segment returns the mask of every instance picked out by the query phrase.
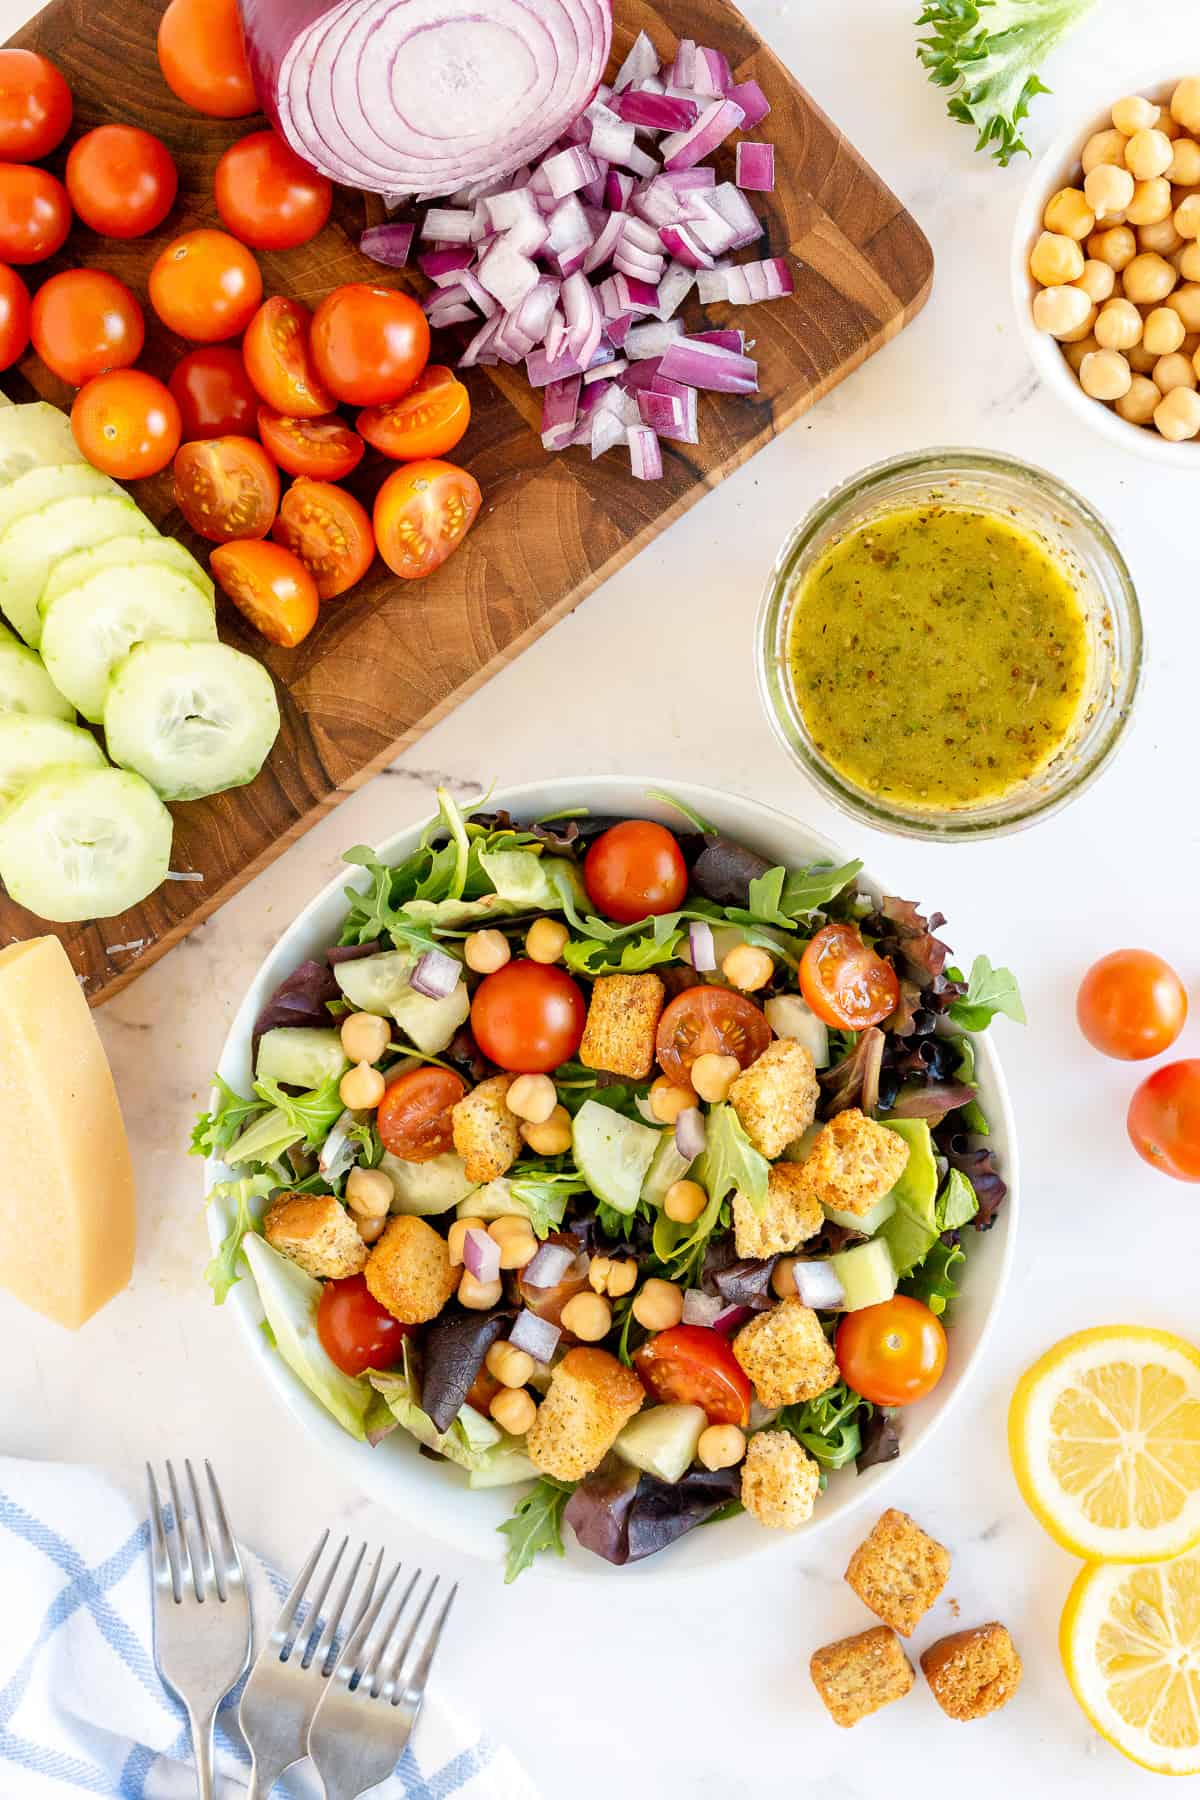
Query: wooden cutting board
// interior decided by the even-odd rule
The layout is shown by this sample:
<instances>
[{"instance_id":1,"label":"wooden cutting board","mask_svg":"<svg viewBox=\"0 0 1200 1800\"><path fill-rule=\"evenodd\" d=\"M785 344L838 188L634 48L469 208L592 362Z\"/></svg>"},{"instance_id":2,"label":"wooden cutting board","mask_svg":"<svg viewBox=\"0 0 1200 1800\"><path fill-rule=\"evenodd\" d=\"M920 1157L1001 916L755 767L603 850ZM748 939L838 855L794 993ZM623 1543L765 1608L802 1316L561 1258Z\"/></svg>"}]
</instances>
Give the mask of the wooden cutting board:
<instances>
[{"instance_id":1,"label":"wooden cutting board","mask_svg":"<svg viewBox=\"0 0 1200 1800\"><path fill-rule=\"evenodd\" d=\"M221 636L264 659L278 684L284 726L272 756L253 785L204 801L177 806L172 870L203 878L169 881L143 904L118 918L59 929L90 1000L97 1004L119 991L338 803L566 614L673 521L903 328L925 302L932 280L932 253L917 224L727 0L618 0L614 55L619 60L643 27L663 54L673 49L677 28L725 53L739 80L758 79L774 110L755 134L776 144L778 192L752 198L769 225L770 252L799 258L794 298L747 309L710 306L708 323L744 325L755 339L762 393L752 399L701 397L701 445L663 445L665 479L656 485L635 481L620 450L592 464L585 449L548 457L539 439L540 400L510 368L472 372L473 423L459 456L483 486L486 510L462 548L444 568L423 584L396 581L380 562L353 595L325 606L315 632L293 652L267 648L226 601L219 602ZM227 145L263 121L216 122L189 113L164 85L154 50L161 0L55 0L11 41L42 51L60 66L76 96L75 134L103 122L137 123L164 138L180 164L180 199L163 230L130 245L101 240L77 224L61 256L31 272L36 281L64 266L97 265L122 277L145 300L149 267L166 240L186 229L219 223L212 196L214 164ZM339 189L331 222L317 242L293 252L260 256L267 289L317 304L331 288L355 279L409 281L366 261L355 247L362 228L384 217L379 201ZM70 403L70 392L31 355L3 379L11 397ZM169 473L132 490L151 519L204 554L175 509ZM146 367L165 377L186 346L162 328L147 307ZM45 931L43 923L0 896L0 943ZM368 503L387 468L370 459L349 483ZM434 359L453 360L453 344L438 340ZM694 298L686 314L690 328L701 328ZM50 163L61 174L65 146Z\"/></svg>"}]
</instances>

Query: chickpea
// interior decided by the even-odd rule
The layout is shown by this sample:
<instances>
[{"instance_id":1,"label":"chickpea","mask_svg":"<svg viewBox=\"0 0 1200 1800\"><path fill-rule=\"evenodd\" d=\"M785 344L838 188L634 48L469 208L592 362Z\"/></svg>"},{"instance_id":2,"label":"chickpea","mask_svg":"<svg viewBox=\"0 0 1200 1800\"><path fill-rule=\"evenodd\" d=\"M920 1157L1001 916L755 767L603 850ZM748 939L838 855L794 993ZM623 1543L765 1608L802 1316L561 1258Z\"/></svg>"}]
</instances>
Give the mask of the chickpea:
<instances>
[{"instance_id":1,"label":"chickpea","mask_svg":"<svg viewBox=\"0 0 1200 1800\"><path fill-rule=\"evenodd\" d=\"M519 1131L525 1143L538 1155L548 1157L564 1154L572 1145L572 1132L570 1116L564 1107L557 1105L547 1121L536 1124L523 1122Z\"/></svg>"},{"instance_id":2,"label":"chickpea","mask_svg":"<svg viewBox=\"0 0 1200 1800\"><path fill-rule=\"evenodd\" d=\"M1137 242L1132 229L1119 225L1092 234L1086 246L1089 257L1106 263L1118 273L1122 272L1137 254Z\"/></svg>"},{"instance_id":3,"label":"chickpea","mask_svg":"<svg viewBox=\"0 0 1200 1800\"><path fill-rule=\"evenodd\" d=\"M1125 354L1132 370L1137 374L1151 375L1158 358L1155 353L1148 351L1143 343L1130 348Z\"/></svg>"},{"instance_id":4,"label":"chickpea","mask_svg":"<svg viewBox=\"0 0 1200 1800\"><path fill-rule=\"evenodd\" d=\"M1032 276L1044 288L1078 280L1083 271L1085 260L1080 246L1073 238L1044 231L1039 236L1030 254L1029 269Z\"/></svg>"},{"instance_id":5,"label":"chickpea","mask_svg":"<svg viewBox=\"0 0 1200 1800\"><path fill-rule=\"evenodd\" d=\"M1047 232L1064 235L1081 241L1091 233L1095 226L1095 216L1083 192L1076 188L1065 188L1058 191L1048 202L1043 215L1043 226Z\"/></svg>"},{"instance_id":6,"label":"chickpea","mask_svg":"<svg viewBox=\"0 0 1200 1800\"><path fill-rule=\"evenodd\" d=\"M339 1085L339 1096L344 1106L351 1110L369 1110L377 1107L384 1094L386 1086L383 1074L363 1060L357 1064L342 1077Z\"/></svg>"},{"instance_id":7,"label":"chickpea","mask_svg":"<svg viewBox=\"0 0 1200 1800\"><path fill-rule=\"evenodd\" d=\"M525 950L528 957L535 962L548 965L558 962L569 939L568 929L561 921L540 917L532 923L525 939Z\"/></svg>"},{"instance_id":8,"label":"chickpea","mask_svg":"<svg viewBox=\"0 0 1200 1800\"><path fill-rule=\"evenodd\" d=\"M1131 384L1131 370L1126 358L1117 351L1110 349L1101 349L1084 359L1079 372L1080 385L1090 397L1105 401L1115 400L1127 392Z\"/></svg>"},{"instance_id":9,"label":"chickpea","mask_svg":"<svg viewBox=\"0 0 1200 1800\"><path fill-rule=\"evenodd\" d=\"M1176 272L1170 263L1156 253L1144 252L1134 257L1124 270L1123 283L1126 297L1138 305L1153 305L1165 299L1176 285Z\"/></svg>"},{"instance_id":10,"label":"chickpea","mask_svg":"<svg viewBox=\"0 0 1200 1800\"><path fill-rule=\"evenodd\" d=\"M696 1058L690 1070L693 1086L698 1097L710 1104L718 1104L726 1099L733 1082L741 1071L737 1057L708 1052Z\"/></svg>"},{"instance_id":11,"label":"chickpea","mask_svg":"<svg viewBox=\"0 0 1200 1800\"><path fill-rule=\"evenodd\" d=\"M370 1013L352 1013L341 1022L340 1035L342 1046L347 1056L355 1064L373 1064L379 1061L386 1051L391 1039L391 1028L388 1020Z\"/></svg>"},{"instance_id":12,"label":"chickpea","mask_svg":"<svg viewBox=\"0 0 1200 1800\"><path fill-rule=\"evenodd\" d=\"M1112 128L1095 134L1085 143L1081 156L1082 167L1085 176L1098 166L1108 164L1124 168L1127 139L1119 130Z\"/></svg>"},{"instance_id":13,"label":"chickpea","mask_svg":"<svg viewBox=\"0 0 1200 1800\"><path fill-rule=\"evenodd\" d=\"M494 928L472 932L464 941L463 952L466 966L474 972L485 975L494 973L507 964L511 957L511 948L504 934Z\"/></svg>"},{"instance_id":14,"label":"chickpea","mask_svg":"<svg viewBox=\"0 0 1200 1800\"><path fill-rule=\"evenodd\" d=\"M511 1083L506 1096L507 1109L517 1117L533 1124L544 1124L552 1115L557 1104L557 1091L554 1083L547 1074L527 1074L519 1076Z\"/></svg>"},{"instance_id":15,"label":"chickpea","mask_svg":"<svg viewBox=\"0 0 1200 1800\"><path fill-rule=\"evenodd\" d=\"M1178 233L1185 240L1193 241L1200 237L1200 194L1190 193L1176 206L1173 216L1173 222Z\"/></svg>"},{"instance_id":16,"label":"chickpea","mask_svg":"<svg viewBox=\"0 0 1200 1800\"><path fill-rule=\"evenodd\" d=\"M1162 396L1154 382L1147 375L1137 374L1132 377L1129 391L1115 402L1115 409L1119 416L1127 422L1141 426L1151 424L1154 412Z\"/></svg>"},{"instance_id":17,"label":"chickpea","mask_svg":"<svg viewBox=\"0 0 1200 1800\"><path fill-rule=\"evenodd\" d=\"M1152 377L1162 396L1180 387L1195 389L1198 385L1196 373L1191 360L1186 354L1177 352L1164 355L1156 363Z\"/></svg>"},{"instance_id":18,"label":"chickpea","mask_svg":"<svg viewBox=\"0 0 1200 1800\"><path fill-rule=\"evenodd\" d=\"M1173 201L1171 185L1163 176L1136 183L1133 196L1126 209L1125 216L1128 223L1138 227L1152 226L1171 219Z\"/></svg>"},{"instance_id":19,"label":"chickpea","mask_svg":"<svg viewBox=\"0 0 1200 1800\"><path fill-rule=\"evenodd\" d=\"M1175 228L1172 216L1167 216L1154 223L1139 226L1137 236L1139 248L1144 251L1152 251L1168 258L1181 248L1184 242Z\"/></svg>"},{"instance_id":20,"label":"chickpea","mask_svg":"<svg viewBox=\"0 0 1200 1800\"><path fill-rule=\"evenodd\" d=\"M1102 348L1112 350L1122 350L1132 347L1142 337L1143 321L1137 307L1127 300L1118 298L1108 301L1100 310L1094 329L1095 338Z\"/></svg>"},{"instance_id":21,"label":"chickpea","mask_svg":"<svg viewBox=\"0 0 1200 1800\"><path fill-rule=\"evenodd\" d=\"M607 1336L612 1327L612 1309L607 1299L592 1292L583 1292L573 1297L561 1310L561 1322L564 1330L584 1342L598 1342Z\"/></svg>"},{"instance_id":22,"label":"chickpea","mask_svg":"<svg viewBox=\"0 0 1200 1800\"><path fill-rule=\"evenodd\" d=\"M487 1231L487 1226L483 1220L473 1217L465 1217L454 1220L447 1235L450 1266L461 1266L464 1259L464 1243L467 1233L472 1230Z\"/></svg>"},{"instance_id":23,"label":"chickpea","mask_svg":"<svg viewBox=\"0 0 1200 1800\"><path fill-rule=\"evenodd\" d=\"M697 1457L706 1469L715 1471L736 1466L744 1460L748 1443L743 1432L735 1425L718 1425L708 1427L701 1435L697 1448Z\"/></svg>"},{"instance_id":24,"label":"chickpea","mask_svg":"<svg viewBox=\"0 0 1200 1800\"><path fill-rule=\"evenodd\" d=\"M1085 197L1098 222L1119 222L1135 194L1135 178L1128 170L1102 162L1085 177L1084 188Z\"/></svg>"},{"instance_id":25,"label":"chickpea","mask_svg":"<svg viewBox=\"0 0 1200 1800\"><path fill-rule=\"evenodd\" d=\"M1162 436L1169 441L1176 442L1195 438L1200 432L1200 393L1186 387L1178 387L1162 398L1154 412L1154 424Z\"/></svg>"},{"instance_id":26,"label":"chickpea","mask_svg":"<svg viewBox=\"0 0 1200 1800\"><path fill-rule=\"evenodd\" d=\"M1160 107L1141 95L1129 95L1114 103L1111 114L1113 126L1126 136L1131 136L1140 130L1149 130L1158 125L1161 111Z\"/></svg>"},{"instance_id":27,"label":"chickpea","mask_svg":"<svg viewBox=\"0 0 1200 1800\"><path fill-rule=\"evenodd\" d=\"M1200 282L1200 243L1193 242L1184 245L1179 254L1177 267L1179 273L1185 282Z\"/></svg>"},{"instance_id":28,"label":"chickpea","mask_svg":"<svg viewBox=\"0 0 1200 1800\"><path fill-rule=\"evenodd\" d=\"M614 1265L609 1257L602 1255L594 1255L590 1258L588 1272L588 1282L594 1292L601 1295L606 1293L609 1275Z\"/></svg>"},{"instance_id":29,"label":"chickpea","mask_svg":"<svg viewBox=\"0 0 1200 1800\"><path fill-rule=\"evenodd\" d=\"M683 1179L671 1184L664 1197L663 1210L667 1218L675 1223L686 1224L694 1223L704 1211L708 1203L709 1197L705 1189L698 1183L687 1179Z\"/></svg>"},{"instance_id":30,"label":"chickpea","mask_svg":"<svg viewBox=\"0 0 1200 1800\"><path fill-rule=\"evenodd\" d=\"M765 949L741 943L728 952L721 964L722 974L733 986L744 992L754 992L769 984L775 973L774 959ZM1083 262L1082 254L1073 240L1063 239L1063 244L1069 244L1078 260L1078 272L1082 272Z\"/></svg>"},{"instance_id":31,"label":"chickpea","mask_svg":"<svg viewBox=\"0 0 1200 1800\"><path fill-rule=\"evenodd\" d=\"M538 1242L530 1222L524 1217L512 1216L495 1220L488 1227L489 1234L500 1247L500 1266L502 1270L522 1269L532 1261L538 1250Z\"/></svg>"},{"instance_id":32,"label":"chickpea","mask_svg":"<svg viewBox=\"0 0 1200 1800\"><path fill-rule=\"evenodd\" d=\"M383 1217L355 1217L355 1224L361 1240L368 1245L374 1244L382 1235L387 1225L387 1219Z\"/></svg>"},{"instance_id":33,"label":"chickpea","mask_svg":"<svg viewBox=\"0 0 1200 1800\"><path fill-rule=\"evenodd\" d=\"M386 1218L394 1198L394 1183L385 1170L353 1167L347 1176L345 1194L349 1210L364 1218Z\"/></svg>"},{"instance_id":34,"label":"chickpea","mask_svg":"<svg viewBox=\"0 0 1200 1800\"><path fill-rule=\"evenodd\" d=\"M1187 332L1200 331L1200 283L1187 282L1168 296L1167 305L1179 315Z\"/></svg>"},{"instance_id":35,"label":"chickpea","mask_svg":"<svg viewBox=\"0 0 1200 1800\"><path fill-rule=\"evenodd\" d=\"M1116 273L1108 264L1089 258L1084 265L1083 271L1074 284L1087 294L1090 300L1097 305L1112 297L1116 282Z\"/></svg>"},{"instance_id":36,"label":"chickpea","mask_svg":"<svg viewBox=\"0 0 1200 1800\"><path fill-rule=\"evenodd\" d=\"M1200 76L1189 76L1180 81L1173 92L1170 103L1170 116L1186 131L1194 135L1200 133Z\"/></svg>"},{"instance_id":37,"label":"chickpea","mask_svg":"<svg viewBox=\"0 0 1200 1800\"><path fill-rule=\"evenodd\" d=\"M505 1388L493 1397L489 1407L490 1416L510 1436L526 1436L537 1416L537 1406L531 1395L523 1388Z\"/></svg>"},{"instance_id":38,"label":"chickpea","mask_svg":"<svg viewBox=\"0 0 1200 1800\"><path fill-rule=\"evenodd\" d=\"M533 1375L535 1367L534 1360L528 1353L506 1341L497 1341L488 1349L485 1359L485 1365L489 1373L505 1388L514 1389L523 1388Z\"/></svg>"},{"instance_id":39,"label":"chickpea","mask_svg":"<svg viewBox=\"0 0 1200 1800\"><path fill-rule=\"evenodd\" d=\"M631 1258L613 1260L607 1281L607 1293L614 1298L623 1297L631 1292L636 1285L639 1271L637 1262Z\"/></svg>"},{"instance_id":40,"label":"chickpea","mask_svg":"<svg viewBox=\"0 0 1200 1800\"><path fill-rule=\"evenodd\" d=\"M652 1277L645 1283L633 1302L632 1310L635 1320L647 1330L655 1332L671 1328L681 1322L683 1310L683 1292L676 1283Z\"/></svg>"},{"instance_id":41,"label":"chickpea","mask_svg":"<svg viewBox=\"0 0 1200 1800\"><path fill-rule=\"evenodd\" d=\"M1151 310L1144 319L1142 330L1142 341L1146 349L1157 357L1170 354L1178 350L1184 341L1185 333L1183 322L1176 311L1165 305Z\"/></svg>"},{"instance_id":42,"label":"chickpea","mask_svg":"<svg viewBox=\"0 0 1200 1800\"><path fill-rule=\"evenodd\" d=\"M1182 137L1173 144L1172 162L1166 176L1174 186L1188 187L1200 185L1200 144L1191 138Z\"/></svg>"},{"instance_id":43,"label":"chickpea","mask_svg":"<svg viewBox=\"0 0 1200 1800\"><path fill-rule=\"evenodd\" d=\"M656 1119L665 1124L673 1125L681 1113L695 1107L697 1100L695 1092L691 1088L674 1085L666 1076L659 1076L651 1086L648 1099L651 1111Z\"/></svg>"},{"instance_id":44,"label":"chickpea","mask_svg":"<svg viewBox=\"0 0 1200 1800\"><path fill-rule=\"evenodd\" d=\"M1058 339L1060 344L1067 344L1082 340L1093 333L1098 310L1095 306L1091 306L1086 317L1074 331L1067 333Z\"/></svg>"},{"instance_id":45,"label":"chickpea","mask_svg":"<svg viewBox=\"0 0 1200 1800\"><path fill-rule=\"evenodd\" d=\"M773 1292L780 1298L794 1298L797 1293L795 1278L795 1268L799 1259L794 1256L785 1256L779 1258L772 1272L771 1283Z\"/></svg>"},{"instance_id":46,"label":"chickpea","mask_svg":"<svg viewBox=\"0 0 1200 1800\"><path fill-rule=\"evenodd\" d=\"M1170 166L1173 158L1172 143L1163 132L1155 128L1140 130L1127 140L1124 149L1124 164L1137 180L1144 181L1163 175Z\"/></svg>"},{"instance_id":47,"label":"chickpea","mask_svg":"<svg viewBox=\"0 0 1200 1800\"><path fill-rule=\"evenodd\" d=\"M498 1279L489 1283L481 1283L468 1270L464 1269L458 1288L458 1299L461 1305L471 1310L489 1310L498 1304L503 1296L503 1283Z\"/></svg>"}]
</instances>

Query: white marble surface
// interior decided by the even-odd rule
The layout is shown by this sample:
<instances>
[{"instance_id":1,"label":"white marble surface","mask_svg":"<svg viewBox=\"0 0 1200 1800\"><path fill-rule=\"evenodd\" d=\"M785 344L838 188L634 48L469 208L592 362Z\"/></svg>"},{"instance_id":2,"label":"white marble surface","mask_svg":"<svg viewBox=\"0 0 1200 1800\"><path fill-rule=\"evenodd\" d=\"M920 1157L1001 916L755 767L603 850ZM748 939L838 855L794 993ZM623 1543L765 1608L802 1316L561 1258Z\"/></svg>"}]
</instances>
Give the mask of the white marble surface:
<instances>
[{"instance_id":1,"label":"white marble surface","mask_svg":"<svg viewBox=\"0 0 1200 1800\"><path fill-rule=\"evenodd\" d=\"M994 1800L1021 1784L1038 1795L1134 1795L1151 1781L1096 1740L1071 1700L1054 1646L1058 1614L1074 1570L1025 1513L1007 1467L1005 1404L1019 1370L1066 1329L1128 1317L1197 1335L1195 1194L1143 1169L1127 1147L1121 1120L1134 1075L1087 1052L1072 1022L1073 985L1092 957L1126 941L1162 950L1194 985L1200 834L1188 776L1195 768L1195 478L1167 475L1109 448L1034 385L1008 312L1008 244L1024 168L1001 172L975 156L912 60L914 0L744 0L745 10L922 221L939 259L934 299L913 327L379 779L360 793L100 1015L131 1131L141 1184L141 1241L134 1287L75 1339L0 1300L6 1367L0 1403L0 1447L10 1453L88 1461L127 1473L149 1452L207 1454L218 1464L240 1532L288 1564L327 1519L402 1541L465 1582L446 1673L493 1729L509 1738L552 1800L602 1800L619 1780L637 1797L766 1800L818 1781L827 1800L963 1792ZM377 1512L311 1459L298 1427L275 1408L199 1278L206 1253L198 1163L184 1155L192 1116L242 988L273 937L335 870L342 846L380 837L427 812L436 779L464 795L491 781L588 770L697 777L796 812L950 917L947 935L965 956L982 949L1021 972L1031 1026L999 1026L1022 1135L1025 1205L1015 1275L991 1362L956 1421L890 1493L956 1551L951 1588L965 1623L1003 1617L1025 1657L1025 1687L1005 1714L965 1729L947 1722L923 1689L846 1738L825 1719L805 1673L811 1648L868 1622L839 1575L858 1532L851 1521L816 1553L786 1539L749 1573L703 1584L521 1582L514 1588ZM1115 523L1140 586L1151 646L1141 709L1117 764L1069 813L1019 837L969 847L927 848L849 828L784 760L757 708L750 626L771 557L787 529L829 483L888 453L939 443L973 444L1030 456L1076 485ZM1108 0L1046 73L1060 94L1038 102L1031 137L1043 143L1082 91L1124 92L1132 70L1200 65L1195 0ZM944 1601L917 1642L953 1627ZM1 0L6 30L28 11L25 0Z\"/></svg>"}]
</instances>

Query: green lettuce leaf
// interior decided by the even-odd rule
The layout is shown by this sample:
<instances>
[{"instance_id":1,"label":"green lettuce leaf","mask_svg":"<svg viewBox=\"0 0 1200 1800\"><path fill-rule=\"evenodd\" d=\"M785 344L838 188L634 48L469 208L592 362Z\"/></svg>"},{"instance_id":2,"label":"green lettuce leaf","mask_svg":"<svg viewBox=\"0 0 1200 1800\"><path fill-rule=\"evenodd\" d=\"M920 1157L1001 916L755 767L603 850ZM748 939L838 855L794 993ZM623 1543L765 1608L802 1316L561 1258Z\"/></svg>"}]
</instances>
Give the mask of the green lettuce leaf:
<instances>
[{"instance_id":1,"label":"green lettuce leaf","mask_svg":"<svg viewBox=\"0 0 1200 1800\"><path fill-rule=\"evenodd\" d=\"M918 1268L902 1282L900 1291L923 1302L937 1315L943 1315L958 1293L959 1266L967 1260L961 1245L944 1243L940 1239L930 1250Z\"/></svg>"},{"instance_id":2,"label":"green lettuce leaf","mask_svg":"<svg viewBox=\"0 0 1200 1800\"><path fill-rule=\"evenodd\" d=\"M525 1172L528 1166L518 1163L508 1177L510 1193L527 1210L536 1235L542 1240L561 1225L568 1201L573 1197L587 1191L587 1183L573 1170Z\"/></svg>"},{"instance_id":3,"label":"green lettuce leaf","mask_svg":"<svg viewBox=\"0 0 1200 1800\"><path fill-rule=\"evenodd\" d=\"M790 929L813 912L824 908L856 878L863 866L860 860L838 867L815 865L797 871L775 866L749 884L749 913L758 919Z\"/></svg>"},{"instance_id":4,"label":"green lettuce leaf","mask_svg":"<svg viewBox=\"0 0 1200 1800\"><path fill-rule=\"evenodd\" d=\"M574 1487L543 1475L528 1494L519 1501L511 1518L497 1529L508 1539L505 1580L509 1585L531 1565L539 1554L552 1553L560 1557L565 1555L562 1535L563 1514Z\"/></svg>"},{"instance_id":5,"label":"green lettuce leaf","mask_svg":"<svg viewBox=\"0 0 1200 1800\"><path fill-rule=\"evenodd\" d=\"M193 1130L190 1149L192 1154L221 1157L246 1127L255 1114L263 1110L263 1102L256 1097L247 1099L236 1093L218 1074L214 1074L213 1081L219 1101L215 1111L200 1114Z\"/></svg>"},{"instance_id":6,"label":"green lettuce leaf","mask_svg":"<svg viewBox=\"0 0 1200 1800\"><path fill-rule=\"evenodd\" d=\"M1018 1023L1026 1024L1026 1016L1016 977L1006 968L993 968L987 956L981 955L973 962L966 996L952 1003L949 1009L949 1018L966 1032L984 1031L998 1014L1003 1014Z\"/></svg>"},{"instance_id":7,"label":"green lettuce leaf","mask_svg":"<svg viewBox=\"0 0 1200 1800\"><path fill-rule=\"evenodd\" d=\"M698 1277L710 1237L729 1225L732 1194L740 1190L755 1210L761 1212L766 1204L770 1164L752 1145L730 1103L724 1102L710 1108L706 1118L706 1149L694 1166L693 1177L709 1195L705 1209L692 1225L675 1224L660 1212L654 1225L653 1240L654 1254L667 1265L673 1278L690 1287Z\"/></svg>"},{"instance_id":8,"label":"green lettuce leaf","mask_svg":"<svg viewBox=\"0 0 1200 1800\"><path fill-rule=\"evenodd\" d=\"M371 1386L383 1399L398 1424L418 1441L474 1475L499 1477L493 1485L515 1484L531 1478L534 1470L524 1453L523 1441L513 1438L470 1406L464 1406L446 1433L441 1433L419 1404L418 1390L406 1339L401 1368L387 1372L370 1371L368 1379ZM478 1485L489 1485L486 1479Z\"/></svg>"},{"instance_id":9,"label":"green lettuce leaf","mask_svg":"<svg viewBox=\"0 0 1200 1800\"><path fill-rule=\"evenodd\" d=\"M270 1176L258 1175L216 1184L207 1195L206 1206L225 1200L231 1200L235 1208L234 1219L218 1250L205 1269L205 1279L213 1290L215 1304L222 1305L241 1275L238 1264L246 1234L257 1230L260 1209L254 1204L269 1195L277 1185Z\"/></svg>"},{"instance_id":10,"label":"green lettuce leaf","mask_svg":"<svg viewBox=\"0 0 1200 1800\"><path fill-rule=\"evenodd\" d=\"M958 1169L951 1169L937 1201L936 1220L939 1233L960 1229L975 1217L979 1209L979 1201L974 1189L965 1176Z\"/></svg>"},{"instance_id":11,"label":"green lettuce leaf","mask_svg":"<svg viewBox=\"0 0 1200 1800\"><path fill-rule=\"evenodd\" d=\"M307 1150L319 1150L331 1128L346 1108L339 1094L339 1077L331 1075L319 1088L294 1096L286 1094L278 1084L269 1080L255 1081L254 1092L280 1114L290 1130L299 1133Z\"/></svg>"},{"instance_id":12,"label":"green lettuce leaf","mask_svg":"<svg viewBox=\"0 0 1200 1800\"><path fill-rule=\"evenodd\" d=\"M347 1376L333 1363L320 1342L317 1327L317 1313L323 1285L269 1245L263 1238L250 1232L243 1240L245 1254L279 1353L292 1372L350 1435L362 1441L366 1435L366 1421L372 1405L372 1387L366 1379Z\"/></svg>"},{"instance_id":13,"label":"green lettuce leaf","mask_svg":"<svg viewBox=\"0 0 1200 1800\"><path fill-rule=\"evenodd\" d=\"M897 1208L876 1233L887 1242L898 1275L903 1276L922 1262L939 1236L936 1214L938 1175L928 1123L923 1120L894 1119L880 1121L908 1141L910 1152L908 1163L893 1191Z\"/></svg>"}]
</instances>

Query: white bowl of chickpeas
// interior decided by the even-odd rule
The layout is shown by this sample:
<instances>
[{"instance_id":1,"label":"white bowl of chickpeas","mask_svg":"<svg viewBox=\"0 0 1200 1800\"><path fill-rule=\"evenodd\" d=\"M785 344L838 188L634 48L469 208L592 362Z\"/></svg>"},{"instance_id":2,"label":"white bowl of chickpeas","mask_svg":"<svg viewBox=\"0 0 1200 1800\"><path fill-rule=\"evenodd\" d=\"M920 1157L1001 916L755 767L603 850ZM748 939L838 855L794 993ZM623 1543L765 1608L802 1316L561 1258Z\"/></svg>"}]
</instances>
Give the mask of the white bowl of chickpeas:
<instances>
[{"instance_id":1,"label":"white bowl of chickpeas","mask_svg":"<svg viewBox=\"0 0 1200 1800\"><path fill-rule=\"evenodd\" d=\"M1169 465L1200 468L1200 74L1148 81L1063 133L1039 163L1017 217L1013 254L1014 297L1020 329L1039 374L1083 420L1115 443Z\"/></svg>"}]
</instances>

